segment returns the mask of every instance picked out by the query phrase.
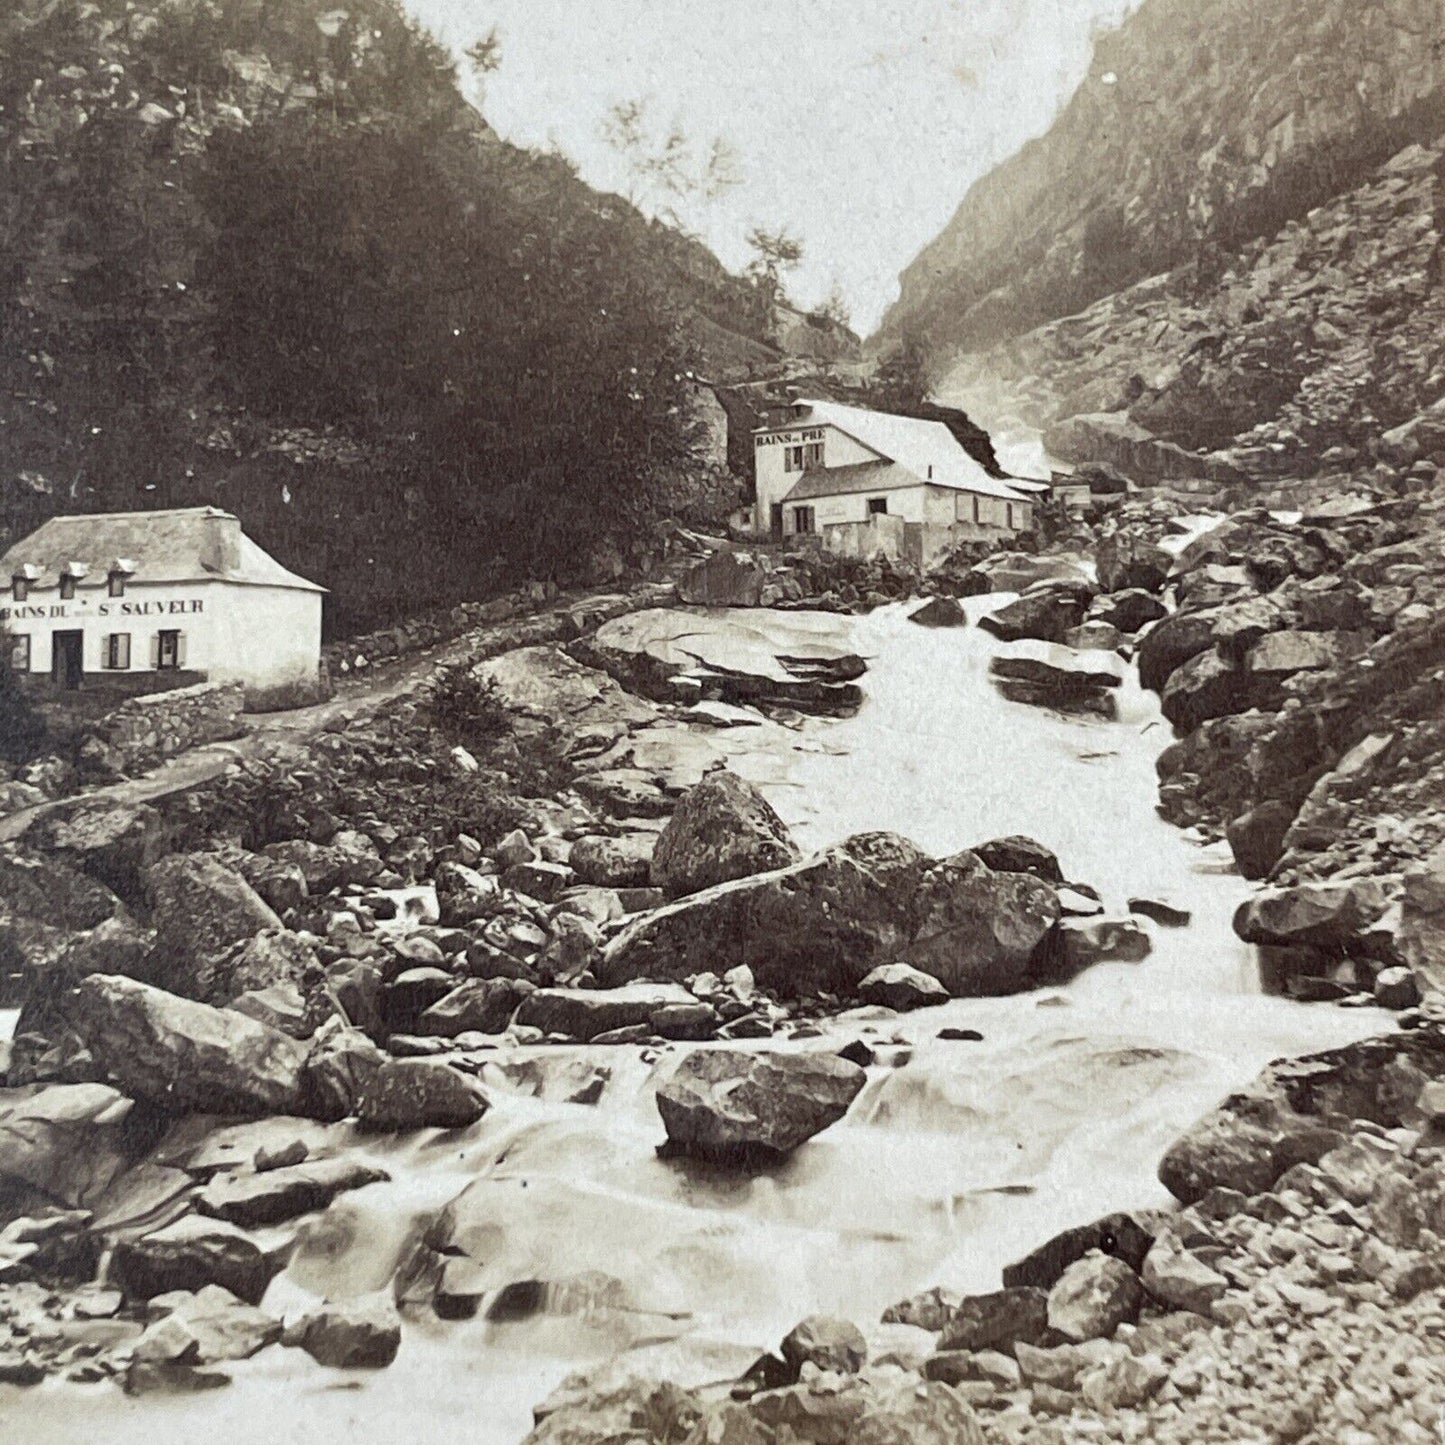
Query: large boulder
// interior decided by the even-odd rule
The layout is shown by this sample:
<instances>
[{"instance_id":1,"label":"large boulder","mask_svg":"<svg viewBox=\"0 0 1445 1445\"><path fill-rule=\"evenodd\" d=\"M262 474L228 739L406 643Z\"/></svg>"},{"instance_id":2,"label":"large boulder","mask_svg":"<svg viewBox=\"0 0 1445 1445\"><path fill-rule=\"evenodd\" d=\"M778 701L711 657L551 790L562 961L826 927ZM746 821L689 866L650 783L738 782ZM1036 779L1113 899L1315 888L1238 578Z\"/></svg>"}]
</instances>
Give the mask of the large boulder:
<instances>
[{"instance_id":1,"label":"large boulder","mask_svg":"<svg viewBox=\"0 0 1445 1445\"><path fill-rule=\"evenodd\" d=\"M208 1182L196 1201L201 1213L247 1228L275 1224L327 1207L339 1194L390 1179L386 1171L353 1159L326 1158L258 1171L219 1174Z\"/></svg>"},{"instance_id":2,"label":"large boulder","mask_svg":"<svg viewBox=\"0 0 1445 1445\"><path fill-rule=\"evenodd\" d=\"M120 898L109 888L60 858L40 855L13 848L0 849L0 911L18 915L66 932L84 932L120 915L124 910Z\"/></svg>"},{"instance_id":3,"label":"large boulder","mask_svg":"<svg viewBox=\"0 0 1445 1445\"><path fill-rule=\"evenodd\" d=\"M394 1361L401 1343L401 1322L395 1307L389 1299L378 1296L324 1305L320 1310L303 1316L286 1331L285 1342L301 1347L320 1364L335 1368L382 1368Z\"/></svg>"},{"instance_id":4,"label":"large boulder","mask_svg":"<svg viewBox=\"0 0 1445 1445\"><path fill-rule=\"evenodd\" d=\"M1235 932L1246 942L1262 945L1302 946L1327 950L1343 950L1370 953L1378 947L1369 937L1390 905L1392 891L1381 879L1369 877L1303 883L1285 888L1265 889L1239 906L1234 919Z\"/></svg>"},{"instance_id":5,"label":"large boulder","mask_svg":"<svg viewBox=\"0 0 1445 1445\"><path fill-rule=\"evenodd\" d=\"M862 834L793 866L719 885L640 916L617 933L604 950L597 969L603 983L618 984L647 978L680 981L697 974L748 965L763 988L795 998L826 992L849 994L878 964L904 962L931 973L955 994L1010 992L1035 986L1034 963L1060 914L1053 887L1027 874L993 872L972 852L934 863L907 840L890 834Z\"/></svg>"},{"instance_id":6,"label":"large boulder","mask_svg":"<svg viewBox=\"0 0 1445 1445\"><path fill-rule=\"evenodd\" d=\"M981 617L978 625L1007 643L1029 639L1062 644L1067 633L1083 621L1088 603L1075 588L1044 585Z\"/></svg>"},{"instance_id":7,"label":"large boulder","mask_svg":"<svg viewBox=\"0 0 1445 1445\"><path fill-rule=\"evenodd\" d=\"M1023 835L1008 835L975 845L971 851L992 871L1004 873L1028 873L1048 883L1060 885L1064 884L1064 876L1057 856L1040 842Z\"/></svg>"},{"instance_id":8,"label":"large boulder","mask_svg":"<svg viewBox=\"0 0 1445 1445\"><path fill-rule=\"evenodd\" d=\"M1256 880L1268 877L1283 856L1286 836L1299 810L1294 805L1281 800L1269 800L1229 822L1226 828L1226 837L1239 872L1247 879Z\"/></svg>"},{"instance_id":9,"label":"large boulder","mask_svg":"<svg viewBox=\"0 0 1445 1445\"><path fill-rule=\"evenodd\" d=\"M1112 1337L1119 1325L1136 1320L1142 1303L1143 1291L1139 1277L1129 1265L1115 1256L1101 1252L1090 1252L1067 1268L1050 1291L1047 1308L1048 1325L1074 1343Z\"/></svg>"},{"instance_id":10,"label":"large boulder","mask_svg":"<svg viewBox=\"0 0 1445 1445\"><path fill-rule=\"evenodd\" d=\"M1108 592L1138 589L1155 594L1164 587L1174 561L1173 557L1160 546L1152 535L1134 528L1122 528L1100 540L1095 550L1097 574L1100 586Z\"/></svg>"},{"instance_id":11,"label":"large boulder","mask_svg":"<svg viewBox=\"0 0 1445 1445\"><path fill-rule=\"evenodd\" d=\"M247 993L283 985L292 985L305 997L319 989L324 981L324 972L311 939L284 929L267 929L238 944L218 959L205 961L196 971L197 990L201 1000L220 1006L232 1001Z\"/></svg>"},{"instance_id":12,"label":"large boulder","mask_svg":"<svg viewBox=\"0 0 1445 1445\"><path fill-rule=\"evenodd\" d=\"M131 1297L145 1300L174 1291L198 1292L211 1284L220 1285L249 1305L258 1305L272 1277L280 1270L284 1256L267 1252L237 1227L222 1220L191 1215L137 1238L123 1239L117 1246L111 1263L111 1278Z\"/></svg>"},{"instance_id":13,"label":"large boulder","mask_svg":"<svg viewBox=\"0 0 1445 1445\"><path fill-rule=\"evenodd\" d=\"M909 909L911 898L928 860L913 844L892 834L858 835L821 854L789 867L725 883L639 916L608 942L599 965L599 979L609 986L648 978L679 981L703 972L723 973L740 963L750 966L762 987L799 998L821 991L848 992L878 963L903 959L913 931Z\"/></svg>"},{"instance_id":14,"label":"large boulder","mask_svg":"<svg viewBox=\"0 0 1445 1445\"><path fill-rule=\"evenodd\" d=\"M635 984L614 988L588 990L568 988L550 988L530 992L517 1011L517 1023L540 1029L544 1034L558 1034L585 1041L622 1029L650 1023L654 1015L664 1008L691 1005L697 1001L686 990L674 984Z\"/></svg>"},{"instance_id":15,"label":"large boulder","mask_svg":"<svg viewBox=\"0 0 1445 1445\"><path fill-rule=\"evenodd\" d=\"M569 864L582 884L614 888L645 887L649 885L651 866L658 835L650 833L631 833L615 837L595 835L586 836L575 841L569 856Z\"/></svg>"},{"instance_id":16,"label":"large boulder","mask_svg":"<svg viewBox=\"0 0 1445 1445\"><path fill-rule=\"evenodd\" d=\"M834 1055L757 1053L720 1049L699 1049L685 1056L676 1071L659 1087L655 1099L671 1145L682 1152L712 1158L755 1154L787 1154L843 1117L866 1081L864 1070Z\"/></svg>"},{"instance_id":17,"label":"large boulder","mask_svg":"<svg viewBox=\"0 0 1445 1445\"><path fill-rule=\"evenodd\" d=\"M1161 694L1161 708L1167 720L1182 732L1190 732L1208 720L1247 711L1251 704L1250 678L1214 649L1198 653L1173 671Z\"/></svg>"},{"instance_id":18,"label":"large boulder","mask_svg":"<svg viewBox=\"0 0 1445 1445\"><path fill-rule=\"evenodd\" d=\"M1172 675L1192 658L1213 648L1215 640L1213 633L1215 614L1207 611L1172 614L1148 631L1140 640L1137 658L1141 685L1161 693Z\"/></svg>"},{"instance_id":19,"label":"large boulder","mask_svg":"<svg viewBox=\"0 0 1445 1445\"><path fill-rule=\"evenodd\" d=\"M122 976L95 974L82 981L68 1009L69 1020L107 1078L127 1094L151 1101L173 1112L252 1114L293 1112L299 1102L305 1051L299 1043L276 1030L231 1010L213 1008Z\"/></svg>"},{"instance_id":20,"label":"large boulder","mask_svg":"<svg viewBox=\"0 0 1445 1445\"><path fill-rule=\"evenodd\" d=\"M355 1115L388 1056L359 1028L349 1027L336 1015L322 1025L311 1041L303 1074L303 1112L321 1120L336 1121Z\"/></svg>"},{"instance_id":21,"label":"large boulder","mask_svg":"<svg viewBox=\"0 0 1445 1445\"><path fill-rule=\"evenodd\" d=\"M713 555L695 565L678 580L678 596L682 602L692 605L728 607L757 607L761 605L762 593L769 576L768 569L749 553L724 551Z\"/></svg>"},{"instance_id":22,"label":"large boulder","mask_svg":"<svg viewBox=\"0 0 1445 1445\"><path fill-rule=\"evenodd\" d=\"M100 1196L127 1164L127 1142L124 1128L134 1102L103 1083L81 1083L23 1087L0 1091L0 1221L8 1218L6 1195L17 1198L23 1188L38 1191L68 1208L80 1207Z\"/></svg>"},{"instance_id":23,"label":"large boulder","mask_svg":"<svg viewBox=\"0 0 1445 1445\"><path fill-rule=\"evenodd\" d=\"M967 614L960 602L951 597L935 597L908 614L908 620L918 625L931 628L949 628L967 625Z\"/></svg>"},{"instance_id":24,"label":"large boulder","mask_svg":"<svg viewBox=\"0 0 1445 1445\"><path fill-rule=\"evenodd\" d=\"M859 984L857 994L861 1002L880 1006L903 1012L947 1002L950 997L948 990L934 977L908 965L895 963L882 965L872 970Z\"/></svg>"},{"instance_id":25,"label":"large boulder","mask_svg":"<svg viewBox=\"0 0 1445 1445\"><path fill-rule=\"evenodd\" d=\"M189 998L201 998L206 990L201 977L207 966L219 961L231 948L265 930L282 930L281 920L239 873L211 854L175 854L161 860L147 872L146 879L156 937L153 958L154 978L162 985Z\"/></svg>"},{"instance_id":26,"label":"large boulder","mask_svg":"<svg viewBox=\"0 0 1445 1445\"><path fill-rule=\"evenodd\" d=\"M756 788L728 770L713 772L684 794L657 841L651 860L652 883L674 898L742 877L779 869L797 861L800 855L780 817Z\"/></svg>"},{"instance_id":27,"label":"large boulder","mask_svg":"<svg viewBox=\"0 0 1445 1445\"><path fill-rule=\"evenodd\" d=\"M165 832L159 812L146 803L119 803L106 798L77 800L46 812L29 825L23 837L26 844L59 856L108 886L133 908L144 902L146 873L164 852Z\"/></svg>"},{"instance_id":28,"label":"large boulder","mask_svg":"<svg viewBox=\"0 0 1445 1445\"><path fill-rule=\"evenodd\" d=\"M1156 1236L1132 1214L1117 1213L1102 1217L1092 1223L1063 1231L1002 1271L1002 1283L1009 1288L1033 1287L1051 1290L1069 1267L1092 1252L1115 1256L1137 1273Z\"/></svg>"},{"instance_id":29,"label":"large boulder","mask_svg":"<svg viewBox=\"0 0 1445 1445\"><path fill-rule=\"evenodd\" d=\"M866 1339L856 1325L847 1320L823 1315L813 1315L803 1320L786 1335L780 1344L780 1353L796 1379L805 1363L840 1374L856 1374L867 1360L868 1348Z\"/></svg>"},{"instance_id":30,"label":"large boulder","mask_svg":"<svg viewBox=\"0 0 1445 1445\"><path fill-rule=\"evenodd\" d=\"M453 1038L467 1032L498 1034L507 1028L518 1005L533 991L532 986L519 980L499 978L489 979L466 979L420 1013L416 1030L420 1035Z\"/></svg>"},{"instance_id":31,"label":"large boulder","mask_svg":"<svg viewBox=\"0 0 1445 1445\"><path fill-rule=\"evenodd\" d=\"M1412 1116L1422 1080L1445 1078L1445 1035L1436 1029L1380 1035L1322 1053L1272 1064L1245 1090L1231 1096L1192 1127L1166 1151L1159 1167L1159 1179L1181 1202L1192 1205L1217 1186L1252 1195L1268 1190L1293 1164L1316 1162L1347 1139L1341 1130L1347 1121L1363 1118L1388 1129L1399 1128Z\"/></svg>"},{"instance_id":32,"label":"large boulder","mask_svg":"<svg viewBox=\"0 0 1445 1445\"><path fill-rule=\"evenodd\" d=\"M376 1132L400 1132L433 1127L451 1129L467 1127L481 1118L489 1106L488 1096L478 1081L435 1059L388 1059L374 1074L358 1108L360 1125Z\"/></svg>"},{"instance_id":33,"label":"large boulder","mask_svg":"<svg viewBox=\"0 0 1445 1445\"><path fill-rule=\"evenodd\" d=\"M966 851L928 867L911 902L913 934L900 958L937 978L953 995L967 997L1019 992L1035 985L1034 966L1061 913L1056 888L1030 873L993 871L973 852Z\"/></svg>"},{"instance_id":34,"label":"large boulder","mask_svg":"<svg viewBox=\"0 0 1445 1445\"><path fill-rule=\"evenodd\" d=\"M1089 607L1085 620L1102 622L1114 626L1122 633L1136 633L1150 623L1163 619L1167 614L1167 608L1157 597L1142 589L1132 588L1096 597Z\"/></svg>"}]
</instances>

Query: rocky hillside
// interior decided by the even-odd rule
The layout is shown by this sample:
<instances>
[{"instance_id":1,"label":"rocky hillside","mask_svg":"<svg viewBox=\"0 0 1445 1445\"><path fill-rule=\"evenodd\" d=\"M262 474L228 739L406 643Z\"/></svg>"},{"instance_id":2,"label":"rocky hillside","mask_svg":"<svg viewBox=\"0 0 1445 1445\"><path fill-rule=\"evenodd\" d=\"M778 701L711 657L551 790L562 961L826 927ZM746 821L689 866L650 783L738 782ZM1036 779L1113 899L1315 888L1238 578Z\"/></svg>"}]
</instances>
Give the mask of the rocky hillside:
<instances>
[{"instance_id":1,"label":"rocky hillside","mask_svg":"<svg viewBox=\"0 0 1445 1445\"><path fill-rule=\"evenodd\" d=\"M1445 206L1445 138L1403 149L1351 191L1220 262L1203 258L1107 297L1084 311L958 360L942 389L989 419L1012 413L1045 433L1054 452L1070 460L1107 460L1144 479L1213 473L1222 479L1312 475L1322 471L1367 470L1380 460L1407 467L1436 448L1441 422L1434 411L1445 392L1441 227Z\"/></svg>"},{"instance_id":2,"label":"rocky hillside","mask_svg":"<svg viewBox=\"0 0 1445 1445\"><path fill-rule=\"evenodd\" d=\"M773 309L700 244L583 185L563 158L504 145L460 94L454 60L388 0L324 3L23 0L0 13L0 540L59 512L218 503L236 512L261 545L333 590L332 627L347 632L490 589L498 574L617 569L660 514L712 514L735 501L733 483L699 462L696 420L682 376L697 364L722 377L778 368L784 331L815 361L853 338ZM614 500L601 524L582 494L593 487Z\"/></svg>"},{"instance_id":3,"label":"rocky hillside","mask_svg":"<svg viewBox=\"0 0 1445 1445\"><path fill-rule=\"evenodd\" d=\"M943 233L903 272L901 297L884 322L883 340L913 333L927 338L935 354L950 348L978 349L1068 314L1141 279L1169 270L1203 250L1228 254L1343 194L1404 145L1436 135L1445 107L1445 17L1435 0L1360 5L1347 0L1146 0L1129 20L1099 41L1089 74L1049 132L974 186Z\"/></svg>"}]
</instances>

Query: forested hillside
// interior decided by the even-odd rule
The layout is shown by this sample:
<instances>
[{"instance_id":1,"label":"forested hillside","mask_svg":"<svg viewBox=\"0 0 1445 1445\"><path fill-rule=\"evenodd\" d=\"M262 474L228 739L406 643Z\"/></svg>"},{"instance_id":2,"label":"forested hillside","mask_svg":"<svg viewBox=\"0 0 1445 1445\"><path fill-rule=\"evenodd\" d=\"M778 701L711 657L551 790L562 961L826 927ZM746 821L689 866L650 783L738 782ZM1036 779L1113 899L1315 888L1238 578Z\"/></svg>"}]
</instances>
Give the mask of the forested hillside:
<instances>
[{"instance_id":1,"label":"forested hillside","mask_svg":"<svg viewBox=\"0 0 1445 1445\"><path fill-rule=\"evenodd\" d=\"M769 311L757 288L729 274L703 246L582 185L564 159L503 144L459 93L455 61L388 0L91 0L14 0L0 12L0 530L12 538L52 513L216 503L289 565L333 589L332 629L347 630L460 596L478 596L506 576L603 574L641 546L661 512L706 512L733 501L732 482L698 463L686 371L703 360L737 371L776 362Z\"/></svg>"}]
</instances>

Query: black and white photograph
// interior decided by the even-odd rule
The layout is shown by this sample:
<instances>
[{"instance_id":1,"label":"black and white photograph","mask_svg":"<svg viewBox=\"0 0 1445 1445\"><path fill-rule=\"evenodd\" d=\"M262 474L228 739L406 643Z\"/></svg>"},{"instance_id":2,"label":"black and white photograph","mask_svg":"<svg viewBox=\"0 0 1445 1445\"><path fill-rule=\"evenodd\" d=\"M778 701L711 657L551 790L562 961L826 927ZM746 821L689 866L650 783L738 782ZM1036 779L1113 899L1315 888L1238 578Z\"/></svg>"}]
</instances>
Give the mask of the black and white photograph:
<instances>
[{"instance_id":1,"label":"black and white photograph","mask_svg":"<svg viewBox=\"0 0 1445 1445\"><path fill-rule=\"evenodd\" d=\"M1445 0L0 0L0 1445L1445 1445Z\"/></svg>"}]
</instances>

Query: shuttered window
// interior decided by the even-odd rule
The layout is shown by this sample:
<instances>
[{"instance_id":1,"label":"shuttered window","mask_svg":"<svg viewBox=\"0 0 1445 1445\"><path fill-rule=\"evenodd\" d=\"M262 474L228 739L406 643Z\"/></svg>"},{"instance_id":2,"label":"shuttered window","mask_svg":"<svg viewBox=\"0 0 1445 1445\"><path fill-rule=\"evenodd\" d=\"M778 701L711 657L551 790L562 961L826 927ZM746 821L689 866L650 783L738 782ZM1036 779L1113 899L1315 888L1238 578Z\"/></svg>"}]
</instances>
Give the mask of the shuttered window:
<instances>
[{"instance_id":1,"label":"shuttered window","mask_svg":"<svg viewBox=\"0 0 1445 1445\"><path fill-rule=\"evenodd\" d=\"M131 652L131 636L127 633L109 634L105 639L104 666L110 670L126 670L130 668Z\"/></svg>"},{"instance_id":2,"label":"shuttered window","mask_svg":"<svg viewBox=\"0 0 1445 1445\"><path fill-rule=\"evenodd\" d=\"M154 665L159 670L177 670L183 666L184 656L184 643L183 634L177 630L161 630L156 634L154 652Z\"/></svg>"},{"instance_id":3,"label":"shuttered window","mask_svg":"<svg viewBox=\"0 0 1445 1445\"><path fill-rule=\"evenodd\" d=\"M8 665L11 671L18 673L28 673L31 665L31 639L29 634L14 634L9 639L10 645Z\"/></svg>"}]
</instances>

